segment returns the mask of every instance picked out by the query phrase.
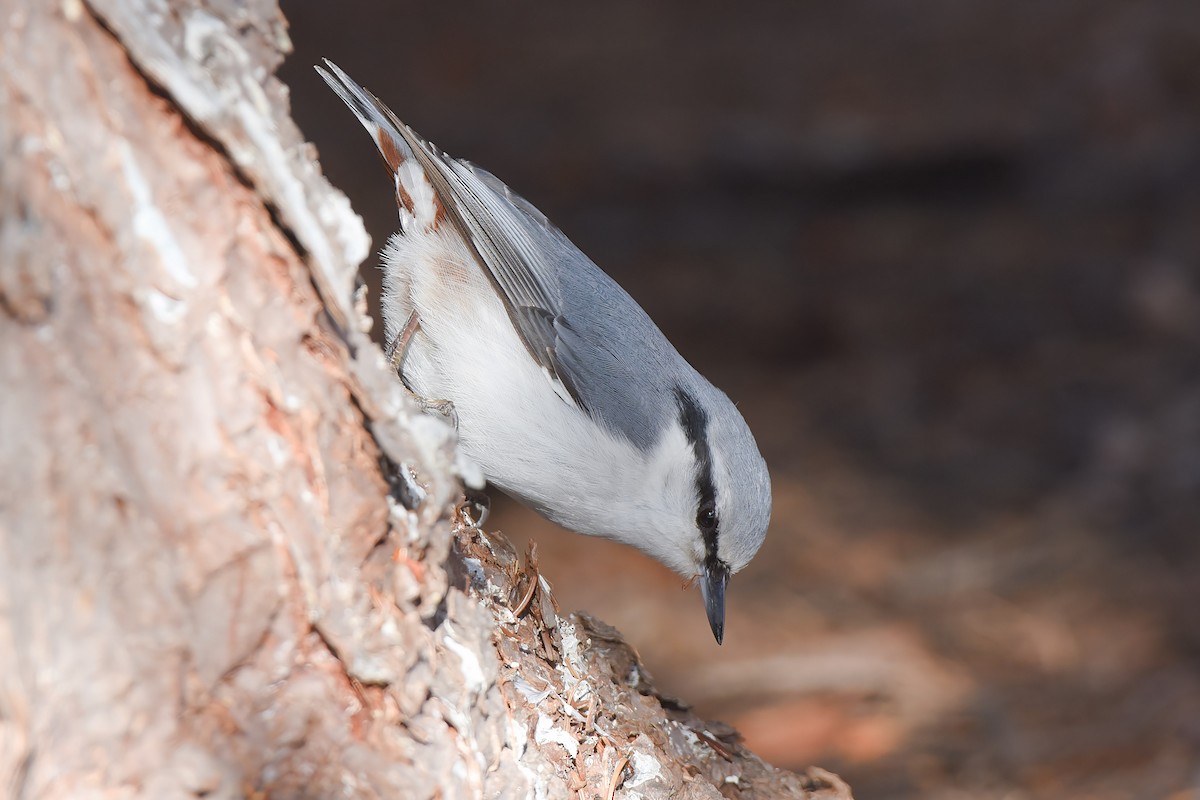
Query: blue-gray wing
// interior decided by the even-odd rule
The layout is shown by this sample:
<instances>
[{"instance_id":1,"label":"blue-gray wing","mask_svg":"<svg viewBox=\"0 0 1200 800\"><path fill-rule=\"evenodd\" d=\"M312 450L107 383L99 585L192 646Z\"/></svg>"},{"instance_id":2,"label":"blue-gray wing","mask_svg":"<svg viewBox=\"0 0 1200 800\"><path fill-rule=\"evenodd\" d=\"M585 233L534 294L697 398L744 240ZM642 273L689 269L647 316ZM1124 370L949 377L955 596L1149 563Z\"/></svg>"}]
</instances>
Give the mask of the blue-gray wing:
<instances>
[{"instance_id":1,"label":"blue-gray wing","mask_svg":"<svg viewBox=\"0 0 1200 800\"><path fill-rule=\"evenodd\" d=\"M670 408L654 407L650 385L668 380L664 372L676 366L667 356L675 351L636 302L587 258L543 214L490 173L465 161L452 159L423 142L407 128L402 129L422 146L413 148L451 220L475 252L504 303L514 325L533 358L576 405L606 427L644 448L652 446L670 415Z\"/></svg>"},{"instance_id":2,"label":"blue-gray wing","mask_svg":"<svg viewBox=\"0 0 1200 800\"><path fill-rule=\"evenodd\" d=\"M599 423L643 448L651 448L673 411L654 403L655 398L669 396L683 361L636 302L571 243L543 214L489 173L465 161L452 159L404 125L385 105L328 60L318 71L373 136L389 168L394 172L412 156L430 181L440 207L433 214L441 212L470 246L501 299L520 338L564 401L573 403ZM397 197L411 206L412 198Z\"/></svg>"}]
</instances>

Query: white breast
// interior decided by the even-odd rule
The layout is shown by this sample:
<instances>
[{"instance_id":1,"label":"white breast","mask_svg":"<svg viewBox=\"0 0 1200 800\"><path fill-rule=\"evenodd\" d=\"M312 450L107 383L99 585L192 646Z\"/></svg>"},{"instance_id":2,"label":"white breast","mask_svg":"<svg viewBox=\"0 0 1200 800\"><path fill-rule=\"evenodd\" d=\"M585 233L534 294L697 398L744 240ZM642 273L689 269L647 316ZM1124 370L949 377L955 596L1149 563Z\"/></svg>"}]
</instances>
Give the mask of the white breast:
<instances>
[{"instance_id":1,"label":"white breast","mask_svg":"<svg viewBox=\"0 0 1200 800\"><path fill-rule=\"evenodd\" d=\"M671 426L655 451L645 454L626 439L607 433L571 401L528 353L490 282L455 232L444 230L429 232L411 229L407 235L394 237L384 250L385 272L384 314L390 338L415 308L421 321L404 362L404 375L415 392L430 400L452 400L458 413L461 449L481 467L488 480L565 527L646 547L646 537L668 532L689 509L664 509L664 484L690 465L690 448L679 426Z\"/></svg>"}]
</instances>

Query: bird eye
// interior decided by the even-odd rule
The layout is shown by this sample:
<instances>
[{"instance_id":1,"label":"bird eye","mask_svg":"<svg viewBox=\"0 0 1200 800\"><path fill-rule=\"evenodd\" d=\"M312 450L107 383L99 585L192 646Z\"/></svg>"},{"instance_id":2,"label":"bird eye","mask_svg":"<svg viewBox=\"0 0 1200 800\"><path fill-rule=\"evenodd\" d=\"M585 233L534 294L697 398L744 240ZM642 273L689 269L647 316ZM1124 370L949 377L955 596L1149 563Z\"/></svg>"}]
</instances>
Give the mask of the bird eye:
<instances>
[{"instance_id":1,"label":"bird eye","mask_svg":"<svg viewBox=\"0 0 1200 800\"><path fill-rule=\"evenodd\" d=\"M716 527L717 519L715 505L710 501L702 504L699 509L697 515L696 520L698 527L702 530L711 530Z\"/></svg>"}]
</instances>

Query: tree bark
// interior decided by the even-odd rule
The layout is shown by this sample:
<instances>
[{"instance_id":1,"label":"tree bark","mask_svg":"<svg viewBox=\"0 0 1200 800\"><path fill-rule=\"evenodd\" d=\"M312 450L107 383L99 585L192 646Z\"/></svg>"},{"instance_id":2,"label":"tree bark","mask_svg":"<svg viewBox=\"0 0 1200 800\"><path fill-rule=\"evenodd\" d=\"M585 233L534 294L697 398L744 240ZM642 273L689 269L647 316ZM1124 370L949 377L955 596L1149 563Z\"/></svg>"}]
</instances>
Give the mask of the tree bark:
<instances>
[{"instance_id":1,"label":"tree bark","mask_svg":"<svg viewBox=\"0 0 1200 800\"><path fill-rule=\"evenodd\" d=\"M275 2L158 4L149 0L0 1L0 465L0 788L17 798L100 797L850 797L842 781L817 769L801 776L774 770L740 747L732 733L659 696L620 635L584 615L561 616L531 557L523 567L504 539L453 521L460 474L450 428L412 408L370 338L352 289L368 240L344 197L328 186L287 113L286 90L272 75L289 43ZM420 482L413 510L394 500L387 467Z\"/></svg>"}]
</instances>

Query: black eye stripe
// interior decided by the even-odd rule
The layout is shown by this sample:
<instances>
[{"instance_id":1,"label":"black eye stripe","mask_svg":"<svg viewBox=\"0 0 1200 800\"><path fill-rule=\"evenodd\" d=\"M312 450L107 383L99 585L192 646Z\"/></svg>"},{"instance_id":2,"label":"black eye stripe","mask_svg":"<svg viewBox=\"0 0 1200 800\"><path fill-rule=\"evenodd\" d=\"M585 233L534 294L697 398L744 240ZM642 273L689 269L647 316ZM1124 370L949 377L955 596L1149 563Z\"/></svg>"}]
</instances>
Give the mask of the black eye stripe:
<instances>
[{"instance_id":1,"label":"black eye stripe","mask_svg":"<svg viewBox=\"0 0 1200 800\"><path fill-rule=\"evenodd\" d=\"M717 543L720 521L716 509L716 489L713 474L712 454L707 435L708 417L692 395L678 385L674 391L679 411L679 420L687 438L693 449L698 467L696 479L698 501L697 506L697 525L703 536L707 561L717 561ZM711 523L707 520L711 511Z\"/></svg>"}]
</instances>

